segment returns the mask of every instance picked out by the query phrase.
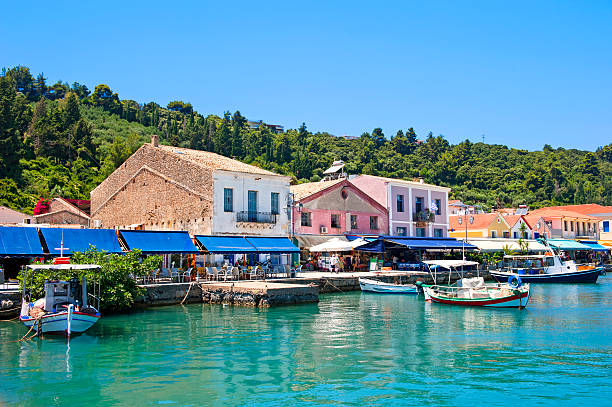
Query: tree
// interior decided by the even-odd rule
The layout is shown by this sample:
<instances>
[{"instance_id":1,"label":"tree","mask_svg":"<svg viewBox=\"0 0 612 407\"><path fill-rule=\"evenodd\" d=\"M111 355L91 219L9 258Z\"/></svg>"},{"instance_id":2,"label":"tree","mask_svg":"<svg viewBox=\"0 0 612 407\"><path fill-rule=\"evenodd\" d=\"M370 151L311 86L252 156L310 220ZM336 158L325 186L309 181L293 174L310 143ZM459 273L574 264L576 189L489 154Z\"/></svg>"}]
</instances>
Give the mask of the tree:
<instances>
[{"instance_id":1,"label":"tree","mask_svg":"<svg viewBox=\"0 0 612 407\"><path fill-rule=\"evenodd\" d=\"M36 100L36 94L33 92L34 88L34 79L30 72L29 68L22 66L18 66L8 70L5 75L5 77L13 80L16 91L22 93L27 99L32 101Z\"/></svg>"},{"instance_id":2,"label":"tree","mask_svg":"<svg viewBox=\"0 0 612 407\"><path fill-rule=\"evenodd\" d=\"M385 137L381 128L375 128L372 132L371 137L374 142L376 147L380 147L384 145L386 141Z\"/></svg>"},{"instance_id":3,"label":"tree","mask_svg":"<svg viewBox=\"0 0 612 407\"><path fill-rule=\"evenodd\" d=\"M94 106L98 106L111 113L119 114L121 109L121 105L119 101L118 93L113 93L111 88L104 84L100 84L95 87L94 93L90 96L91 102Z\"/></svg>"}]
</instances>

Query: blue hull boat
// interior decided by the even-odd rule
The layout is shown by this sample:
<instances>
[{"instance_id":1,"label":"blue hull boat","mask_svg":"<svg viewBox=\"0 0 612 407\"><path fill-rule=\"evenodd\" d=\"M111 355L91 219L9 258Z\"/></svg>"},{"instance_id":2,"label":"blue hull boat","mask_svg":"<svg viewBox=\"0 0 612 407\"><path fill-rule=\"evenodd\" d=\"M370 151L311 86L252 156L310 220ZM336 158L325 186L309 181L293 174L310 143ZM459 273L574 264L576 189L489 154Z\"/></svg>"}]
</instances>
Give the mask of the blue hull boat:
<instances>
[{"instance_id":1,"label":"blue hull boat","mask_svg":"<svg viewBox=\"0 0 612 407\"><path fill-rule=\"evenodd\" d=\"M601 274L603 268L599 267L591 269L572 271L557 273L529 274L520 274L508 272L494 271L490 271L491 276L497 281L501 283L507 282L509 277L514 276L520 277L521 280L525 283L596 283L598 278Z\"/></svg>"}]
</instances>

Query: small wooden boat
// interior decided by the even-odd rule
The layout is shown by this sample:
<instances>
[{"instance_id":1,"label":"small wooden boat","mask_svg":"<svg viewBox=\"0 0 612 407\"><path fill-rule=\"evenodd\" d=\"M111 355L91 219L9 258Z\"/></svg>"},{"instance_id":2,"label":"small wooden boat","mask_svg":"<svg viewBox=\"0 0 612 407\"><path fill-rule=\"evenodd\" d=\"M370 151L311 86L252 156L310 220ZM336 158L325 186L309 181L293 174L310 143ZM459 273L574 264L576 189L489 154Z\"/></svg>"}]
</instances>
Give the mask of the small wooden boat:
<instances>
[{"instance_id":1,"label":"small wooden boat","mask_svg":"<svg viewBox=\"0 0 612 407\"><path fill-rule=\"evenodd\" d=\"M423 285L424 295L426 301L450 305L494 307L519 308L526 308L530 295L529 285L522 285L519 279L515 284L485 284L482 277L475 278L466 278L459 280L454 285Z\"/></svg>"},{"instance_id":2,"label":"small wooden boat","mask_svg":"<svg viewBox=\"0 0 612 407\"><path fill-rule=\"evenodd\" d=\"M359 278L359 282L360 286L362 292L385 293L404 294L417 294L417 286L412 284L399 284L387 283L375 280L363 278Z\"/></svg>"},{"instance_id":3,"label":"small wooden boat","mask_svg":"<svg viewBox=\"0 0 612 407\"><path fill-rule=\"evenodd\" d=\"M78 270L97 270L99 279L100 266L94 265L68 264L64 257L58 264L42 265L29 265L24 272L24 288L20 319L30 330L46 333L57 333L69 336L76 333L82 333L91 327L100 319L101 315L99 311L99 297L100 285L94 284L94 294L87 292L87 281L84 276L80 281L75 278L67 280L49 280L44 283L45 297L31 302L30 293L26 292L27 281L32 281L33 277L29 277L30 271L34 273L38 270L55 270L59 271ZM92 296L97 302L97 308L88 302L88 296Z\"/></svg>"}]
</instances>

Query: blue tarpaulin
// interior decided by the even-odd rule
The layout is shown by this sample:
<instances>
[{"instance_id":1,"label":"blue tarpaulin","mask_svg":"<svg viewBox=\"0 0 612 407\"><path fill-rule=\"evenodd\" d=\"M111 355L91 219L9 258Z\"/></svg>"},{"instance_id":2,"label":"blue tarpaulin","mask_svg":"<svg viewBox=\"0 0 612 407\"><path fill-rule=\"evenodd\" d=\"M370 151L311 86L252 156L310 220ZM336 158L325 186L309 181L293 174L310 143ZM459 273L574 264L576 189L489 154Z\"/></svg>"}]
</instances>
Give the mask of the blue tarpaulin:
<instances>
[{"instance_id":1,"label":"blue tarpaulin","mask_svg":"<svg viewBox=\"0 0 612 407\"><path fill-rule=\"evenodd\" d=\"M579 242L590 247L591 249L595 251L599 251L606 252L610 250L610 248L604 246L594 241L590 241L582 240Z\"/></svg>"},{"instance_id":2,"label":"blue tarpaulin","mask_svg":"<svg viewBox=\"0 0 612 407\"><path fill-rule=\"evenodd\" d=\"M200 253L186 231L145 231L121 230L120 234L130 250L139 249L145 254Z\"/></svg>"},{"instance_id":3,"label":"blue tarpaulin","mask_svg":"<svg viewBox=\"0 0 612 407\"><path fill-rule=\"evenodd\" d=\"M208 253L227 254L254 253L258 253L256 249L244 236L216 236L196 235L195 238L205 249Z\"/></svg>"},{"instance_id":4,"label":"blue tarpaulin","mask_svg":"<svg viewBox=\"0 0 612 407\"><path fill-rule=\"evenodd\" d=\"M115 230L111 229L81 229L59 228L42 228L40 229L50 254L55 255L60 255L60 245L63 238L64 254L70 254L78 251L82 252L90 249L90 246L95 246L96 249L105 251L109 253L123 253L118 241Z\"/></svg>"},{"instance_id":5,"label":"blue tarpaulin","mask_svg":"<svg viewBox=\"0 0 612 407\"><path fill-rule=\"evenodd\" d=\"M560 250L591 250L591 248L587 245L573 240L563 239L547 239L550 246L554 247Z\"/></svg>"},{"instance_id":6,"label":"blue tarpaulin","mask_svg":"<svg viewBox=\"0 0 612 407\"><path fill-rule=\"evenodd\" d=\"M43 250L36 227L0 227L0 256L7 257L35 257L44 255Z\"/></svg>"},{"instance_id":7,"label":"blue tarpaulin","mask_svg":"<svg viewBox=\"0 0 612 407\"><path fill-rule=\"evenodd\" d=\"M299 248L294 245L288 238L284 237L258 237L246 236L245 238L256 248L257 252L262 253L280 253L284 254L289 253L298 253L300 252Z\"/></svg>"}]
</instances>

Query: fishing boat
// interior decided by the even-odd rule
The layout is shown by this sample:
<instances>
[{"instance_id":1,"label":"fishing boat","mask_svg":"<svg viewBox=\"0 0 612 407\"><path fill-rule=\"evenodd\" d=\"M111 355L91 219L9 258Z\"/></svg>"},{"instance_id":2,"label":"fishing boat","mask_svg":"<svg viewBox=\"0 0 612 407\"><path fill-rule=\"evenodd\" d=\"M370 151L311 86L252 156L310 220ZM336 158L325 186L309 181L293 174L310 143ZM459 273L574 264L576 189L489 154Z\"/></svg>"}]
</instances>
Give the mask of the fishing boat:
<instances>
[{"instance_id":1,"label":"fishing boat","mask_svg":"<svg viewBox=\"0 0 612 407\"><path fill-rule=\"evenodd\" d=\"M387 283L375 280L364 278L359 278L359 282L360 286L362 292L385 293L404 294L417 294L417 286L412 284L401 284Z\"/></svg>"},{"instance_id":2,"label":"fishing boat","mask_svg":"<svg viewBox=\"0 0 612 407\"><path fill-rule=\"evenodd\" d=\"M560 257L546 241L542 239L540 242L547 246L547 252L543 255L533 255L505 256L502 268L495 270L490 270L491 275L497 282L505 282L511 277L519 277L524 283L596 283L598 278L602 273L604 267L599 267L578 265L572 260L562 261Z\"/></svg>"},{"instance_id":3,"label":"fishing boat","mask_svg":"<svg viewBox=\"0 0 612 407\"><path fill-rule=\"evenodd\" d=\"M101 267L97 265L79 264L70 264L68 258L57 258L56 264L38 265L28 265L23 273L23 296L20 319L32 332L64 334L68 336L84 332L96 323L102 317L99 311L100 275ZM62 272L84 270L98 270L98 284L93 283L93 293L88 293L87 281L85 277L80 280L75 278L67 280L47 280L44 284L44 297L33 301L31 296L34 274L40 270L48 270ZM94 299L95 305L88 301L89 295ZM29 281L29 293L27 287Z\"/></svg>"},{"instance_id":4,"label":"fishing boat","mask_svg":"<svg viewBox=\"0 0 612 407\"><path fill-rule=\"evenodd\" d=\"M431 273L434 280L434 285L419 284L423 292L426 301L449 305L518 308L525 308L530 298L530 289L528 284L523 284L519 277L511 277L507 283L486 283L481 276L464 278L465 267L473 267L479 263L460 260L443 260L441 261L425 261L429 268L436 270L441 267L449 270L449 283L444 285L438 285L436 281L436 274ZM461 277L455 283L450 284L451 275L453 271L459 273Z\"/></svg>"}]
</instances>

